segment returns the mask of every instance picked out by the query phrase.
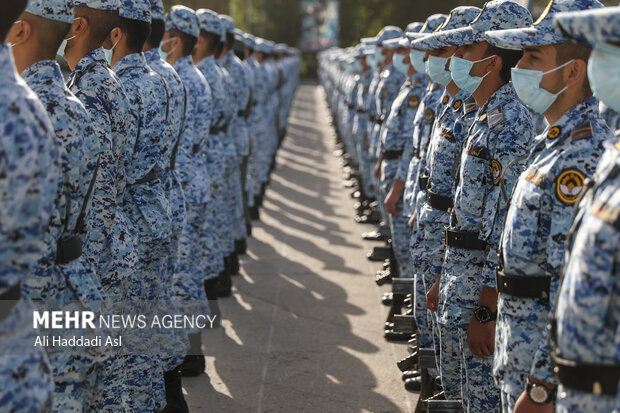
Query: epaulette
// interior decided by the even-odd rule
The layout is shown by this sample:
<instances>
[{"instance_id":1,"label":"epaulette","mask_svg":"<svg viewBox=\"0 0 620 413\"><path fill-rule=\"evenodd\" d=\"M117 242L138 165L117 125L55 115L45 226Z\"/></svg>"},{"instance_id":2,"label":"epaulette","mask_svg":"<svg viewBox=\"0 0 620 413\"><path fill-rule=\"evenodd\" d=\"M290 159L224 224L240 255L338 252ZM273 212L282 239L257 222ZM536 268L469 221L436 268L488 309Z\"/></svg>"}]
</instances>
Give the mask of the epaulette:
<instances>
[{"instance_id":1,"label":"epaulette","mask_svg":"<svg viewBox=\"0 0 620 413\"><path fill-rule=\"evenodd\" d=\"M501 106L497 106L487 111L487 117L489 128L492 128L499 124L501 124L505 119Z\"/></svg>"},{"instance_id":2,"label":"epaulette","mask_svg":"<svg viewBox=\"0 0 620 413\"><path fill-rule=\"evenodd\" d=\"M586 121L576 126L570 135L571 142L574 142L583 139L589 138L593 136L592 127L590 121Z\"/></svg>"},{"instance_id":3,"label":"epaulette","mask_svg":"<svg viewBox=\"0 0 620 413\"><path fill-rule=\"evenodd\" d=\"M469 97L464 103L464 114L466 115L476 111L478 107L473 97Z\"/></svg>"}]
</instances>

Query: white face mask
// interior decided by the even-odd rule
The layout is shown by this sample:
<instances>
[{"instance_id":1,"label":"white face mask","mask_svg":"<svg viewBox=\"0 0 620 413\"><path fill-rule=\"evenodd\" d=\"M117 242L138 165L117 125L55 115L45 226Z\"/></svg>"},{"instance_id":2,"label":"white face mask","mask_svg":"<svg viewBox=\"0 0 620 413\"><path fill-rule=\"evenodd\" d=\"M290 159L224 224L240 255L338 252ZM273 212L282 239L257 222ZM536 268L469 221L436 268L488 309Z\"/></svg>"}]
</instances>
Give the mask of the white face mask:
<instances>
[{"instance_id":1,"label":"white face mask","mask_svg":"<svg viewBox=\"0 0 620 413\"><path fill-rule=\"evenodd\" d=\"M109 49L103 48L108 65L111 65L113 54L114 49L117 45L122 37L122 34L117 41L114 44L111 49Z\"/></svg>"},{"instance_id":2,"label":"white face mask","mask_svg":"<svg viewBox=\"0 0 620 413\"><path fill-rule=\"evenodd\" d=\"M558 70L575 61L572 59L567 62L555 68L545 72L537 70L533 70L517 68L511 68L511 74L512 82L516 92L519 97L524 104L536 112L541 114L545 113L548 109L555 101L560 94L567 90L567 86L557 93L552 93L540 87L543 76Z\"/></svg>"},{"instance_id":3,"label":"white face mask","mask_svg":"<svg viewBox=\"0 0 620 413\"><path fill-rule=\"evenodd\" d=\"M64 59L65 55L65 50L68 43L68 42L78 36L74 35L66 39L64 39L58 49L57 54L58 55L62 56ZM76 17L78 18L74 18L74 21L81 19L81 17Z\"/></svg>"}]
</instances>

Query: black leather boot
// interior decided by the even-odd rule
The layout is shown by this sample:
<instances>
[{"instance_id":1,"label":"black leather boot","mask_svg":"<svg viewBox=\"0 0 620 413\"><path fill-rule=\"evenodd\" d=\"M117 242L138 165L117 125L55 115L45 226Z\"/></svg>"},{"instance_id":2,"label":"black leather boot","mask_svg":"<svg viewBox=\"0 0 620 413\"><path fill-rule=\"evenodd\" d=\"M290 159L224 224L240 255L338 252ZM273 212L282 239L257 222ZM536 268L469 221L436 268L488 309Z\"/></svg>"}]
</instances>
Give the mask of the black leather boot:
<instances>
[{"instance_id":1,"label":"black leather boot","mask_svg":"<svg viewBox=\"0 0 620 413\"><path fill-rule=\"evenodd\" d=\"M183 395L181 373L178 368L164 373L164 380L166 396L166 406L160 413L189 413L188 407Z\"/></svg>"},{"instance_id":2,"label":"black leather boot","mask_svg":"<svg viewBox=\"0 0 620 413\"><path fill-rule=\"evenodd\" d=\"M205 359L201 347L202 341L201 336L201 332L189 335L190 348L183 362L179 367L179 369L183 377L195 377L201 375L205 369Z\"/></svg>"}]
</instances>

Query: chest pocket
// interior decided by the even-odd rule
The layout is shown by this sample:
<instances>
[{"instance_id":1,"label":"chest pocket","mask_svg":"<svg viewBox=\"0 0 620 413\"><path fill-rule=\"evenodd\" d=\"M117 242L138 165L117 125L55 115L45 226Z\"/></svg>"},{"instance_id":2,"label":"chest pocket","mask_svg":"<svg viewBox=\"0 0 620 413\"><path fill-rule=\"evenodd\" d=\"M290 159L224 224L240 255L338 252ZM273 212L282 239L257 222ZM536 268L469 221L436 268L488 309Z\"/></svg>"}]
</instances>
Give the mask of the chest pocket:
<instances>
[{"instance_id":1,"label":"chest pocket","mask_svg":"<svg viewBox=\"0 0 620 413\"><path fill-rule=\"evenodd\" d=\"M462 160L461 177L461 182L458 184L461 186L462 198L459 207L471 216L480 217L482 216L484 206L487 193L486 187L489 183L489 167L488 152L486 147L471 142L465 149Z\"/></svg>"},{"instance_id":2,"label":"chest pocket","mask_svg":"<svg viewBox=\"0 0 620 413\"><path fill-rule=\"evenodd\" d=\"M542 236L545 231L542 227L543 190L540 185L544 185L544 182L533 182L533 180L540 179L545 179L537 176L538 171L532 167L522 174L520 178L516 189L512 198L510 208L507 214L505 227L510 229L504 233L505 238L504 243L510 250L511 255L515 255L531 261L533 260L535 256L539 256L544 245L541 241Z\"/></svg>"}]
</instances>

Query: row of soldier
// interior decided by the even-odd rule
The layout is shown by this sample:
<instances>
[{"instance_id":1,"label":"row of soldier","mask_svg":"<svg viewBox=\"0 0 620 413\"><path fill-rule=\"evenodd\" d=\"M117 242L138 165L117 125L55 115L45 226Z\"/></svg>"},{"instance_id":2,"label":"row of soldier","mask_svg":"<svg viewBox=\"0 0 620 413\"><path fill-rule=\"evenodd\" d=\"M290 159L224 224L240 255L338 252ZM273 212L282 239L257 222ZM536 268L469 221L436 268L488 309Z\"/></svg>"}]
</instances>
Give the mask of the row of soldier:
<instances>
[{"instance_id":1,"label":"row of soldier","mask_svg":"<svg viewBox=\"0 0 620 413\"><path fill-rule=\"evenodd\" d=\"M231 295L231 276L239 272L238 254L243 254L282 138L299 74L298 51L239 31L231 18L206 9L196 10L174 5L165 16L162 0L15 0L0 5L0 88L2 156L1 193L2 270L0 277L0 410L26 412L52 411L188 412L181 386L181 377L203 374L205 367L200 328L163 330L156 334L136 333L134 346L115 353L95 348L86 351L73 347L35 347L37 332L33 327L33 310L68 309L83 311L119 313L165 311L208 315L219 324L217 298ZM74 329L52 332L65 338L76 334Z\"/></svg>"},{"instance_id":2,"label":"row of soldier","mask_svg":"<svg viewBox=\"0 0 620 413\"><path fill-rule=\"evenodd\" d=\"M339 134L358 203L356 221L380 224L376 231L364 234L365 239L390 240L386 248L376 248L368 258L386 261L376 278L378 284L394 282L394 294L385 294L384 301L391 306L385 333L386 340L412 339L412 333L394 330L393 315L403 312L403 298L396 295L396 280L411 279L409 293L417 332L409 350L434 349L436 372L431 366L430 373L443 393L436 397L456 401L465 412L589 412L620 412L620 304L619 295L620 165L617 112L620 108L620 7L605 7L596 0L552 0L536 22L525 7L513 1L491 0L482 8L461 6L448 15L434 14L423 23L413 23L404 30L388 25L375 38L364 38L359 45L348 49L331 49L321 54L319 73ZM420 390L420 371L406 371L403 377L407 389ZM421 353L412 353L410 366L422 366Z\"/></svg>"}]
</instances>

